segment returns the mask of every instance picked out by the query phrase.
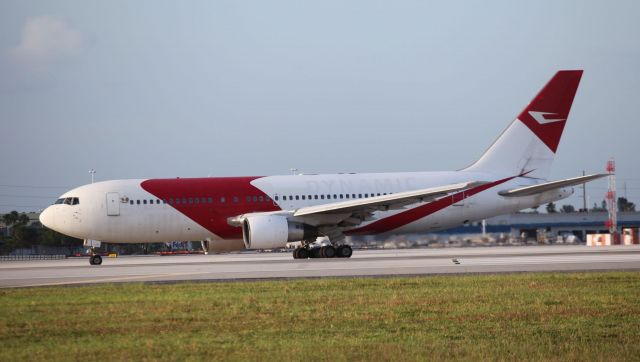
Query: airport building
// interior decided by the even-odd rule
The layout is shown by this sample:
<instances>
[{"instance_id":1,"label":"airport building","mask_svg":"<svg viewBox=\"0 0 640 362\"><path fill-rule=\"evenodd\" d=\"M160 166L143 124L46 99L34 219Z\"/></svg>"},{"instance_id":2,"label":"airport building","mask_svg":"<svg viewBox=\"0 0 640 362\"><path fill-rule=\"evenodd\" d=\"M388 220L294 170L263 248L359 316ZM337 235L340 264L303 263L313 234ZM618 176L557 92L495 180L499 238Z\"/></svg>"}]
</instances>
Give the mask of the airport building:
<instances>
[{"instance_id":1,"label":"airport building","mask_svg":"<svg viewBox=\"0 0 640 362\"><path fill-rule=\"evenodd\" d=\"M588 234L594 234L609 233L605 224L608 217L607 212L573 212L571 213L516 213L494 217L485 221L484 232L482 222L476 222L434 233L423 235L396 235L355 237L351 238L352 244L376 247L413 247L418 246L485 244L526 244L585 243ZM618 212L618 230L625 228L640 228L640 212Z\"/></svg>"}]
</instances>

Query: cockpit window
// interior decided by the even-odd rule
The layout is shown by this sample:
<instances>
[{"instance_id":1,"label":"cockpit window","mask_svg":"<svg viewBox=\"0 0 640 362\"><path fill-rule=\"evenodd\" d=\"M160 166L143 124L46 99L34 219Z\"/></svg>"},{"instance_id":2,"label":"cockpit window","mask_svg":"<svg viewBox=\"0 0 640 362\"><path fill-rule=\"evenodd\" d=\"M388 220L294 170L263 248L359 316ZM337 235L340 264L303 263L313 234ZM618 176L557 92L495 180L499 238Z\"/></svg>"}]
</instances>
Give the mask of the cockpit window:
<instances>
[{"instance_id":1,"label":"cockpit window","mask_svg":"<svg viewBox=\"0 0 640 362\"><path fill-rule=\"evenodd\" d=\"M63 198L57 199L55 203L53 204L59 204L74 205L78 205L79 203L79 198L75 197L65 197L67 198Z\"/></svg>"}]
</instances>

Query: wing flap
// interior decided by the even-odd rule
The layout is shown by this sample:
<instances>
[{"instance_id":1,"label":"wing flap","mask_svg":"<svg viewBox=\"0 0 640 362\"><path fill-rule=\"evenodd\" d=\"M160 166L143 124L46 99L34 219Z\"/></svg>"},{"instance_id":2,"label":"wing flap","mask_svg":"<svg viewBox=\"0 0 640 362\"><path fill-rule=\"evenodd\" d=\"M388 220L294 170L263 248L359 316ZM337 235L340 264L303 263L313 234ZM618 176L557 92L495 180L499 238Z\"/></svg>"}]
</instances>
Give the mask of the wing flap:
<instances>
[{"instance_id":1,"label":"wing flap","mask_svg":"<svg viewBox=\"0 0 640 362\"><path fill-rule=\"evenodd\" d=\"M514 197L529 196L540 193L553 190L560 188L574 186L595 180L604 177L609 176L609 174L593 174L591 175L581 176L567 179L549 182L536 185L523 187L499 192L499 195L507 197Z\"/></svg>"}]
</instances>

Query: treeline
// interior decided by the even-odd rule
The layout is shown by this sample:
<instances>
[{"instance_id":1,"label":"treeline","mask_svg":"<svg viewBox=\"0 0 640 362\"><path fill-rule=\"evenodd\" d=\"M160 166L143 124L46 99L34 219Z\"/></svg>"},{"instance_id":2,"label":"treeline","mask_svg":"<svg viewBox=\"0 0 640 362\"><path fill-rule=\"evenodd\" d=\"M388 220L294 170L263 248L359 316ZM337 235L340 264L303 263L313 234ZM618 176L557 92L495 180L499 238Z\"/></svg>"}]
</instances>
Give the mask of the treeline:
<instances>
[{"instance_id":1,"label":"treeline","mask_svg":"<svg viewBox=\"0 0 640 362\"><path fill-rule=\"evenodd\" d=\"M552 202L546 205L546 209L547 213L555 213L560 212L565 213L580 212L584 212L583 208L577 211L573 205L563 205L559 210L554 202ZM619 212L630 212L636 211L636 207L634 203L629 201L623 197L619 197L617 200L617 208ZM607 212L607 207L606 203L603 199L599 207L595 202L592 208L587 211L594 212Z\"/></svg>"},{"instance_id":2,"label":"treeline","mask_svg":"<svg viewBox=\"0 0 640 362\"><path fill-rule=\"evenodd\" d=\"M42 226L39 222L35 222L31 223L31 221L26 213L20 213L13 211L3 215L1 219L5 227L4 232L0 233L0 252L7 253L17 249L30 248L35 245L50 246L60 246L74 248L82 245L82 240L67 236Z\"/></svg>"}]
</instances>

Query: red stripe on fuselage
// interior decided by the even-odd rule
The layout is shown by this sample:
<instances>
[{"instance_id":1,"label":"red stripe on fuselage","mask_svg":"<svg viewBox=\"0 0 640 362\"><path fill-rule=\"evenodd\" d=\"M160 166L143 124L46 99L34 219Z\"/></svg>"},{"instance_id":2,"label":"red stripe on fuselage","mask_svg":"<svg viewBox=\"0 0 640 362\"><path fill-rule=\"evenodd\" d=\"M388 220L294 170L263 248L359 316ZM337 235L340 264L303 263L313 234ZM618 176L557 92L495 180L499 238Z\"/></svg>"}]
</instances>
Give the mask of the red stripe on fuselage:
<instances>
[{"instance_id":1,"label":"red stripe on fuselage","mask_svg":"<svg viewBox=\"0 0 640 362\"><path fill-rule=\"evenodd\" d=\"M513 179L518 176L512 176L460 192L440 198L434 201L382 219L362 227L344 232L348 235L353 234L369 234L384 233L401 227L425 217L463 200L478 193Z\"/></svg>"},{"instance_id":2,"label":"red stripe on fuselage","mask_svg":"<svg viewBox=\"0 0 640 362\"><path fill-rule=\"evenodd\" d=\"M221 238L226 239L240 239L242 235L241 228L230 226L227 222L227 218L251 212L264 212L281 210L265 193L253 186L250 182L261 177L226 177L224 178L188 178L166 179L152 179L141 182L141 187L148 192L160 199L168 201L173 198L174 202L170 206ZM207 202L203 202L195 203L195 198L206 198ZM176 198L180 198L180 204L175 203ZM190 198L194 200L193 204L188 202ZM186 199L188 203L183 203L181 199ZM254 196L258 199L254 203ZM210 204L208 198L213 199ZM258 200L262 198L262 203Z\"/></svg>"}]
</instances>

